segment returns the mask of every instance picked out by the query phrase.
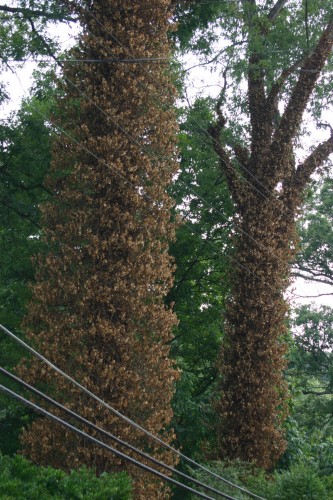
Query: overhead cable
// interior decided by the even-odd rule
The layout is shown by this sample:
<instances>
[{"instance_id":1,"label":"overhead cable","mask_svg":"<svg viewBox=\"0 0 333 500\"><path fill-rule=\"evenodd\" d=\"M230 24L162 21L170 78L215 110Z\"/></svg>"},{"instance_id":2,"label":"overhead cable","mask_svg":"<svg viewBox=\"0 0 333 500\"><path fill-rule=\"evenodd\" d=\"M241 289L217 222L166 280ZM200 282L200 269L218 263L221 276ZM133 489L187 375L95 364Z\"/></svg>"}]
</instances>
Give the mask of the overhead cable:
<instances>
[{"instance_id":1,"label":"overhead cable","mask_svg":"<svg viewBox=\"0 0 333 500\"><path fill-rule=\"evenodd\" d=\"M110 165L104 160L100 158L93 152L64 129L58 125L53 125L57 130L69 138L73 142L82 148L86 152L98 161L112 170L121 178L135 189L137 189L137 186L122 174L114 167ZM95 107L112 120L115 125L131 140L135 142L141 149L153 158L160 159L147 150L135 139L121 126L116 121L94 102ZM238 267L240 267L260 281L264 282L271 288L270 282L259 276L246 266L230 255L226 255L226 258L236 263ZM49 118L30 102L31 108L47 120ZM189 228L190 231L201 237L203 236L198 232L185 221L185 226ZM152 197L144 193L143 196L150 200L154 201ZM22 83L16 72L14 72L22 88L23 89ZM205 202L215 210L218 210L207 202ZM257 245L262 245L256 239ZM251 238L244 230L243 232ZM230 221L224 216L228 222ZM237 227L234 222L233 225ZM67 77L64 77L69 81ZM82 94L85 94L81 91Z\"/></svg>"},{"instance_id":2,"label":"overhead cable","mask_svg":"<svg viewBox=\"0 0 333 500\"><path fill-rule=\"evenodd\" d=\"M249 180L242 176L242 180L246 182L250 186L260 195L268 201L272 200L272 204L276 199L271 191L245 166L236 159L235 160L236 162L241 168L243 170L253 178L257 184L264 188L268 195L267 196L254 184L249 181ZM130 57L134 57L130 50L126 48L110 29L105 26L93 13L85 9L86 11L113 39ZM193 121L204 133L211 140L215 143L217 143L216 139L213 139L210 135L207 130L202 127L198 121L194 120ZM280 206L280 210L284 213L293 213L289 207L285 206L282 209ZM236 174L236 175L240 173L238 172L231 163L231 167ZM303 71L311 73L317 70L305 70ZM150 78L152 78L152 74L147 73ZM126 70L135 76L129 69ZM298 71L302 71L302 68L298 70ZM94 36L91 32L90 34ZM216 152L214 153L218 156Z\"/></svg>"},{"instance_id":3,"label":"overhead cable","mask_svg":"<svg viewBox=\"0 0 333 500\"><path fill-rule=\"evenodd\" d=\"M184 460L197 467L223 482L247 494L252 497L260 500L264 500L263 498L237 485L214 473L207 468L191 459L161 439L118 411L71 377L34 349L1 324L0 325L0 329L8 336L46 364L86 394L105 407L115 415L146 435L163 446L176 454Z\"/></svg>"},{"instance_id":4,"label":"overhead cable","mask_svg":"<svg viewBox=\"0 0 333 500\"><path fill-rule=\"evenodd\" d=\"M69 416L73 417L85 425L109 438L119 444L133 451L142 457L163 468L174 474L175 474L192 483L198 486L214 493L224 498L232 498L224 493L170 466L158 460L146 453L142 451L96 425L80 415L61 404L13 374L0 366L0 372L26 389L35 394L57 408L68 414Z\"/></svg>"},{"instance_id":5,"label":"overhead cable","mask_svg":"<svg viewBox=\"0 0 333 500\"><path fill-rule=\"evenodd\" d=\"M213 500L213 498L206 495L162 473L161 472L146 465L110 446L94 437L79 429L75 426L44 409L1 384L0 385L0 390L4 393L14 398L28 407L33 409L35 412L44 416L69 429L80 436L90 441L96 445L106 450L111 452L120 458L131 463L136 466L168 482L184 489L201 498L209 500ZM235 500L233 497L227 496L224 498Z\"/></svg>"},{"instance_id":6,"label":"overhead cable","mask_svg":"<svg viewBox=\"0 0 333 500\"><path fill-rule=\"evenodd\" d=\"M145 148L140 142L125 130L111 115L107 113L78 87L71 79L64 75L65 80L78 90L83 97L93 104L93 106L97 109L113 122L115 126L119 128L125 134L128 139L139 147L144 152L154 159L158 159L158 157ZM67 132L62 129L58 126L56 126L59 130L66 135L86 151L100 162L101 162L110 168L119 176L133 187L136 188L136 186L111 166L107 165L105 161L101 159L85 146L80 143ZM181 180L179 181L189 189L205 204L224 218L228 223L229 221L228 217L197 193L188 184ZM239 226L233 221L232 223L239 231L247 236L259 246L269 251L269 249ZM254 276L260 281L264 281L252 271L228 254L227 258L236 262L239 267L241 267ZM130 71L129 72L139 83L144 88L148 91L147 87L138 80L134 73ZM250 183L247 179L243 178L244 180L260 194L263 194L256 187ZM107 30L118 44L125 49L125 48L111 32ZM260 183L253 175L253 174L244 167L247 172L249 173ZM161 104L157 97L155 96L157 104ZM153 201L151 197L146 195L144 196ZM106 28L103 24L99 23L102 27ZM91 14L96 21L98 20ZM193 228L189 229L193 232Z\"/></svg>"},{"instance_id":7,"label":"overhead cable","mask_svg":"<svg viewBox=\"0 0 333 500\"><path fill-rule=\"evenodd\" d=\"M269 196L267 196L253 183L245 177L241 176L242 180L269 202L271 197L276 200L272 193L248 168L243 165L236 159L237 164L248 174L254 179L257 184L265 189ZM112 31L105 26L92 12L86 11L112 38L129 56L134 58L133 54L123 44L115 35ZM259 246L271 252L268 248L241 228L233 221L233 225L255 242ZM192 121L205 133L213 143L218 144L216 139L211 137L207 130L202 127L198 121L194 120ZM202 197L200 197L201 201L202 201L215 211L221 215L227 220L227 217ZM140 86L150 92L151 92L136 76L131 70L127 68L127 72L133 76L138 82ZM79 91L82 95L91 100L84 92L79 89L77 85L69 80L64 74L64 78ZM92 101L94 105L108 117L117 125L114 119ZM236 175L241 175L231 163L230 166ZM154 77L143 67L145 71L152 81L155 81ZM140 144L126 132L125 132L127 136L142 148ZM161 104L157 95L152 94L158 104ZM180 181L192 191L194 190L183 181ZM287 208L283 207L282 211L285 212ZM91 36L95 37L93 33L89 32ZM215 151L214 152L219 160L219 157ZM248 270L250 273L254 274L252 271ZM262 281L262 278L256 277ZM282 262L281 258L277 259ZM197 196L200 196L196 193Z\"/></svg>"}]
</instances>

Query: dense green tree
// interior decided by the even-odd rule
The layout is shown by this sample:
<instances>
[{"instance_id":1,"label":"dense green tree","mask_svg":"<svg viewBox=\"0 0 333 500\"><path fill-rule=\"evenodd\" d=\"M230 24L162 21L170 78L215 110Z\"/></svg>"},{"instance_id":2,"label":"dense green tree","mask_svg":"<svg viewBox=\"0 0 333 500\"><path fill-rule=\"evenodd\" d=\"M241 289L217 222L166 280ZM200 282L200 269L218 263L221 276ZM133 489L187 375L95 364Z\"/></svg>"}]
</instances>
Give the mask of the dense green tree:
<instances>
[{"instance_id":1,"label":"dense green tree","mask_svg":"<svg viewBox=\"0 0 333 500\"><path fill-rule=\"evenodd\" d=\"M299 222L300 248L295 265L294 276L302 278L306 280L327 285L333 285L333 211L332 207L333 193L333 179L327 174L319 184L316 181L309 194L304 213Z\"/></svg>"},{"instance_id":2,"label":"dense green tree","mask_svg":"<svg viewBox=\"0 0 333 500\"><path fill-rule=\"evenodd\" d=\"M0 58L1 64L6 67L10 67L12 63L30 57L36 58L41 55L55 55L57 49L57 45L56 41L48 31L49 26L60 23L76 22L69 14L68 8L59 2L52 0L22 0L20 1L13 1L0 5L0 15L1 19L0 38L1 55Z\"/></svg>"},{"instance_id":3,"label":"dense green tree","mask_svg":"<svg viewBox=\"0 0 333 500\"><path fill-rule=\"evenodd\" d=\"M179 149L180 153L180 171L176 181L171 188L171 192L178 205L178 210L184 221L178 230L176 242L170 248L176 262L175 283L168 297L168 302L173 302L179 323L172 344L172 355L176 358L181 374L174 400L174 423L178 441L185 453L199 453L214 445L213 414L211 407L212 392L217 380L216 358L221 340L223 327L221 310L225 307L225 296L229 289L226 270L230 264L228 257L233 206L210 141L205 140L205 129L211 121L214 114L212 99L198 99L191 108L179 108L180 118ZM218 210L212 209L213 204ZM193 433L197 438L193 440ZM224 253L225 259L221 258Z\"/></svg>"},{"instance_id":4,"label":"dense green tree","mask_svg":"<svg viewBox=\"0 0 333 500\"><path fill-rule=\"evenodd\" d=\"M39 205L50 197L44 178L49 168L51 139L52 131L46 122L50 114L50 109L54 110L53 101L50 96L51 90L44 94L39 88L39 98L32 97L31 101L23 103L19 112L10 116L0 127L1 140L0 159L0 250L1 254L0 275L0 322L23 336L20 326L23 317L27 311L26 305L31 296L29 287L34 281L35 266L37 254L43 251L41 236ZM12 454L18 447L18 432L27 418L27 411L1 394L0 399L0 433L5 438L0 441L1 451ZM0 364L8 369L12 369L26 352L1 333L0 340Z\"/></svg>"},{"instance_id":5,"label":"dense green tree","mask_svg":"<svg viewBox=\"0 0 333 500\"><path fill-rule=\"evenodd\" d=\"M39 498L56 500L67 499L76 499L97 500L109 498L120 500L128 500L131 496L131 485L129 477L125 473L113 474L105 474L97 479L93 472L84 468L78 471L73 471L67 475L63 471L54 469L50 467L37 467L21 456L16 456L12 458L0 455L0 495L7 500L14 500L19 498L23 498L27 500L34 500Z\"/></svg>"},{"instance_id":6,"label":"dense green tree","mask_svg":"<svg viewBox=\"0 0 333 500\"><path fill-rule=\"evenodd\" d=\"M291 414L286 424L288 447L278 464L278 468L288 468L294 463L300 461L315 465L322 475L332 475L333 432L332 411L333 406L332 375L332 332L333 322L332 309L326 306L316 307L312 304L311 306L304 305L294 311L292 325L293 338L291 342L288 356L289 364L286 376L291 389Z\"/></svg>"}]
</instances>

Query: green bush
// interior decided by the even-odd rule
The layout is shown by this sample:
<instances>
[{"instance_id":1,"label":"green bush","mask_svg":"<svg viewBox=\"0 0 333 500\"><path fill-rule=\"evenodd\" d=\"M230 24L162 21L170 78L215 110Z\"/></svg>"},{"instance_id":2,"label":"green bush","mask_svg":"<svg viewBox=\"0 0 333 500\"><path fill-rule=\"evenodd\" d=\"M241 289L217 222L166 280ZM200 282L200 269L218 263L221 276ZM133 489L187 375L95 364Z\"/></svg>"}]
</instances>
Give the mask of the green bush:
<instances>
[{"instance_id":1,"label":"green bush","mask_svg":"<svg viewBox=\"0 0 333 500\"><path fill-rule=\"evenodd\" d=\"M231 482L246 489L253 492L267 500L333 500L333 475L325 476L319 474L318 469L315 465L300 463L295 464L287 470L280 471L270 475L269 476L262 471L257 469L250 464L235 461L230 463L215 462L210 463L207 468ZM191 471L191 475L205 483L229 495L238 500L248 499L249 497L239 490L227 485L207 474L205 471ZM207 494L213 498L220 498L211 493Z\"/></svg>"},{"instance_id":2,"label":"green bush","mask_svg":"<svg viewBox=\"0 0 333 500\"><path fill-rule=\"evenodd\" d=\"M78 471L73 471L69 474L64 473L63 471L54 469L50 467L40 467L36 466L21 456L17 455L11 457L0 455L0 500L46 500L50 499L59 500L127 500L131 498L131 483L128 475L124 473L108 474L102 474L98 479L92 470L83 468Z\"/></svg>"},{"instance_id":3,"label":"green bush","mask_svg":"<svg viewBox=\"0 0 333 500\"><path fill-rule=\"evenodd\" d=\"M333 500L333 490L329 485L329 483L325 477L319 475L317 467L309 464L296 463L287 470L274 474L270 480L265 479L262 477L259 479L250 480L250 484L255 487L257 492L268 500L324 500Z\"/></svg>"}]
</instances>

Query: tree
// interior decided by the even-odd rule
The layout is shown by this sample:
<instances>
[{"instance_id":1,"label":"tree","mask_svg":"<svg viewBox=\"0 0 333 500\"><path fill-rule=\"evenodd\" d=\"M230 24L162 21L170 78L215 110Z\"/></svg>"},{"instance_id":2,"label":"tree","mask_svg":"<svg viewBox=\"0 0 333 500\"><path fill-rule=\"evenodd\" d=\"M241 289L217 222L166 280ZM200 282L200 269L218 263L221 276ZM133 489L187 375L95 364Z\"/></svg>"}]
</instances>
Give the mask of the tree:
<instances>
[{"instance_id":1,"label":"tree","mask_svg":"<svg viewBox=\"0 0 333 500\"><path fill-rule=\"evenodd\" d=\"M220 173L219 165L210 142L202 144L201 140L214 115L214 103L212 99L197 99L192 107L178 108L180 115L179 149L180 153L180 171L176 181L169 190L176 202L178 210L185 222L177 230L176 240L171 246L170 250L175 259L176 267L174 285L168 296L168 302L174 302L174 307L179 321L171 347L171 352L181 371L173 401L174 413L173 420L178 442L184 454L200 456L216 446L216 438L214 430L214 414L212 410L211 400L217 380L216 358L223 333L221 309L225 306L225 298L230 286L227 280L227 271L231 265L228 257L233 207L225 181ZM219 207L217 211L212 210L212 205Z\"/></svg>"},{"instance_id":2,"label":"tree","mask_svg":"<svg viewBox=\"0 0 333 500\"><path fill-rule=\"evenodd\" d=\"M323 178L320 184L316 183L315 187L310 191L306 206L306 211L299 224L300 247L295 264L294 275L303 279L327 285L333 285L333 254L332 250L333 240L333 232L332 228L333 218L332 208L333 184L333 179L328 175Z\"/></svg>"},{"instance_id":3,"label":"tree","mask_svg":"<svg viewBox=\"0 0 333 500\"><path fill-rule=\"evenodd\" d=\"M55 58L58 47L57 41L47 31L50 25L54 24L75 22L75 19L70 16L66 6L52 0L34 0L34 1L22 0L15 6L12 1L7 5L0 5L0 12L1 19L0 38L1 52L0 59L2 68L12 69L13 62L21 62L26 58L30 57L34 58L45 55Z\"/></svg>"},{"instance_id":4,"label":"tree","mask_svg":"<svg viewBox=\"0 0 333 500\"><path fill-rule=\"evenodd\" d=\"M287 451L283 459L283 464L299 458L316 463L322 474L332 475L333 429L332 411L333 399L333 359L332 355L333 339L333 310L326 306L312 306L304 305L296 309L292 323L294 343L289 353L289 364L287 373L288 381L292 389L293 397L291 402L292 406L292 415L287 424L289 441Z\"/></svg>"},{"instance_id":5,"label":"tree","mask_svg":"<svg viewBox=\"0 0 333 500\"><path fill-rule=\"evenodd\" d=\"M29 330L29 338L43 354L117 409L169 442L174 438L169 425L172 416L171 399L177 373L168 357L175 315L163 302L172 282L172 263L168 254L168 242L174 237L174 225L171 221L171 200L165 191L177 169L175 158L175 121L173 109L174 88L162 64L157 64L155 58L167 58L169 53L167 35L170 25L166 1L155 0L143 9L140 1L134 1L99 0L95 2L72 2L71 7L80 20L82 28L78 49L72 53L72 59L86 60L78 64L68 64L64 70L63 95L59 100L63 119L61 126L64 131L55 142L49 185L54 197L43 209L44 242L49 246L47 256L41 256L32 300L25 323ZM24 450L35 462L70 469L84 463L94 468L98 474L111 468L125 468L125 464L42 419L38 419L23 435ZM122 438L159 454L162 460L174 465L176 459L168 452L145 440L129 426L76 391L42 364L27 361L19 368L22 376L34 383L40 383L65 404ZM160 484L141 474L135 478L137 498L164 496ZM151 95L162 88L164 92L158 103Z\"/></svg>"},{"instance_id":6,"label":"tree","mask_svg":"<svg viewBox=\"0 0 333 500\"><path fill-rule=\"evenodd\" d=\"M295 153L305 126L301 129L305 112L318 116L320 112L320 101L316 101L319 95L325 94L329 106L331 83L323 70L330 58L333 42L333 27L332 8L326 1L319 6L314 2L303 5L285 0L279 0L275 3L248 0L237 3L229 2L211 13L210 23L206 22L211 34L209 46L205 45L201 64L215 63L223 77L221 92L216 100L216 118L208 130L235 206L234 229L234 257L237 262L232 274L232 290L225 317L225 337L219 359L221 400L218 406L220 441L219 456L254 461L259 465L270 469L285 448L281 425L287 413L287 390L283 377L286 347L284 341L288 308L283 295L289 283L291 261L295 258L297 244L295 221L303 201L304 191L314 173L328 158L333 151L333 135L315 146L298 162ZM178 13L179 20L193 20L202 7L199 2L183 3ZM190 24L192 47L200 52L202 37L200 31L200 22ZM224 43L216 48L213 41L223 36ZM246 80L247 92L242 91ZM316 103L315 110L311 103L311 99Z\"/></svg>"},{"instance_id":7,"label":"tree","mask_svg":"<svg viewBox=\"0 0 333 500\"><path fill-rule=\"evenodd\" d=\"M52 131L46 122L54 103L50 96L53 90L51 85L44 96L39 86L39 100L34 95L29 102L23 102L20 110L16 115L12 114L0 127L1 144L0 153L0 191L1 195L0 214L0 251L1 255L0 276L0 322L24 337L19 327L26 312L27 302L31 299L30 286L34 279L35 266L33 261L42 250L39 204L51 197L44 183L44 178L49 167ZM1 441L1 450L5 453L13 453L19 446L18 435L23 424L27 419L27 410L1 394L0 399L0 432L4 437ZM0 365L12 370L26 352L4 335L0 335Z\"/></svg>"}]
</instances>

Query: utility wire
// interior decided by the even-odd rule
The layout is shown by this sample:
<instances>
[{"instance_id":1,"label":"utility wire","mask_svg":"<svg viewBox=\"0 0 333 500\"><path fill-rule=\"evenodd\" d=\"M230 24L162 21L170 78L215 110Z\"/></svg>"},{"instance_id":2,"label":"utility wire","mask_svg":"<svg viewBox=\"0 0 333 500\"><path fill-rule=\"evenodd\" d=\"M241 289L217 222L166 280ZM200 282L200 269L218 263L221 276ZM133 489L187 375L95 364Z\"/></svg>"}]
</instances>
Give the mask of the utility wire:
<instances>
[{"instance_id":1,"label":"utility wire","mask_svg":"<svg viewBox=\"0 0 333 500\"><path fill-rule=\"evenodd\" d=\"M232 498L224 493L174 468L160 461L117 437L94 424L85 418L66 407L16 376L0 366L0 372L26 389L35 394L57 408L63 411L80 422L86 425L92 429L111 439L117 443L133 451L142 457L163 468L174 474L178 475L184 479L196 485L214 493L224 498Z\"/></svg>"},{"instance_id":2,"label":"utility wire","mask_svg":"<svg viewBox=\"0 0 333 500\"><path fill-rule=\"evenodd\" d=\"M63 75L66 80L75 88L79 91L81 95L91 103L102 113L108 118L134 143L142 150L154 159L154 158L158 158L148 150L136 139L117 123L114 118L107 113L88 96L73 82L67 76ZM191 188L188 184L181 180L178 180L196 195L201 201L219 214L228 222L230 222L227 216L208 202ZM90 12L89 12L99 25L111 35L115 42L119 45L131 56L133 56L120 41L115 37L113 33L109 30ZM264 245L244 230L233 221L232 224L243 234L247 236L259 246L265 249L270 253L270 250ZM134 73L129 70L129 73L137 80L141 87L150 92L150 90L143 84L138 79ZM95 157L99 161L105 162L101 160L89 150L81 144L79 145ZM263 194L257 188L244 178L244 180L256 190L259 194ZM158 96L154 96L156 104L161 105ZM252 270L247 269L249 273L256 275L257 279L261 280ZM133 59L129 59L126 61L139 61L133 57ZM247 268L238 262L237 264L245 269ZM89 32L92 37L97 38L90 32ZM74 140L70 135L66 133L66 135ZM115 169L111 167L117 174L119 173ZM207 134L209 133L201 127ZM135 184L129 183L134 187ZM121 177L127 181L124 176ZM231 256L229 258L235 261ZM201 126L197 123L199 127ZM76 140L77 144L79 144ZM250 173L247 169L245 169ZM259 182L259 181L255 178Z\"/></svg>"},{"instance_id":3,"label":"utility wire","mask_svg":"<svg viewBox=\"0 0 333 500\"><path fill-rule=\"evenodd\" d=\"M96 445L106 450L111 452L120 458L131 463L136 466L168 482L184 489L201 498L208 500L212 500L214 499L172 478L167 476L159 471L148 466L125 454L88 434L65 420L60 418L25 398L1 384L0 385L0 390L5 393L5 394L14 398L26 406L33 409L35 412L44 416L69 429L78 435L90 441ZM232 500L237 500L232 497L225 495L225 498Z\"/></svg>"},{"instance_id":4,"label":"utility wire","mask_svg":"<svg viewBox=\"0 0 333 500\"><path fill-rule=\"evenodd\" d=\"M140 143L123 129L116 121L94 102L72 82L69 78L65 77L69 83L70 83L86 98L105 115L112 120L115 125L120 128L127 137L138 145L143 150L152 157L157 158L151 152L146 150ZM60 131L66 135L75 142L87 152L100 162L107 165L105 161L101 159L64 130L59 127L55 127ZM195 193L191 187L183 181L178 180L189 189L193 191L195 195L201 199L201 201L218 213L228 222L231 222L225 215L197 193ZM226 257L235 262L239 266L254 276L259 280L263 280L259 276L228 254ZM247 235L251 239L258 245L266 249L264 245L241 228L234 222L232 222L235 227L239 229L242 233ZM128 179L115 169L111 167L118 175L135 188L137 187L128 180ZM246 179L244 180L266 198L269 199L267 197ZM189 231L196 233L201 237L201 235L194 230L192 226ZM246 169L259 183L261 182L250 172ZM37 109L35 110L40 114L43 114ZM120 43L115 37L116 43ZM144 195L149 199L151 199L148 195ZM203 128L201 129L208 134ZM135 76L131 71L131 75ZM190 227L187 223L186 227ZM59 59L58 63L61 64ZM242 165L238 162L241 167ZM23 87L20 81L21 86ZM98 22L102 25L102 23ZM121 45L124 49L123 45Z\"/></svg>"},{"instance_id":5,"label":"utility wire","mask_svg":"<svg viewBox=\"0 0 333 500\"><path fill-rule=\"evenodd\" d=\"M81 62L144 62L142 61L148 62L154 60L169 60L166 58L145 58L137 59L133 57L132 59L127 59L122 61L113 59L84 59L80 60L70 59L69 60L55 59L57 63L61 65L64 62L74 61ZM271 198L273 195L263 183L248 169L236 159L235 160L238 165L244 170L260 185L266 190ZM210 204L202 197L196 193L193 193L197 196L206 204L207 204L214 210L227 220L229 219L220 211ZM125 48L113 34L90 12L89 12L94 18L114 39L125 50ZM269 198L253 184L245 178L241 178L261 195L269 201ZM265 248L260 242L240 228L241 233L245 234L259 245ZM75 87L76 87L83 96L87 97L77 86L66 77L65 78ZM201 127L198 122L195 122L201 130L211 138L206 130ZM112 120L113 119L94 103L93 104ZM282 207L283 212L291 211L288 207ZM192 188L183 181L180 181L190 189ZM231 166L236 174L239 172ZM138 83L145 88L147 88L140 82ZM113 120L117 127L119 125ZM236 222L232 223L237 227ZM130 73L137 79L131 71ZM92 102L92 101L88 98Z\"/></svg>"},{"instance_id":6,"label":"utility wire","mask_svg":"<svg viewBox=\"0 0 333 500\"><path fill-rule=\"evenodd\" d=\"M88 14L104 29L107 34L111 36L114 41L134 60L134 55L122 44L112 31L105 26L93 13L85 9ZM217 144L217 141L211 137L207 130L202 127L198 121L194 120L193 122L198 126L199 130L203 131L206 136L208 136L209 140ZM237 163L249 174L254 178L257 183L261 185L270 193L266 186L263 185L255 176L255 175L239 162ZM267 199L268 199L258 188L247 179L241 176L244 181L251 187ZM131 70L127 68L127 72L129 73L137 80L141 87L149 91L149 90L145 85L140 82L136 76ZM147 70L143 65L143 68L149 78L157 83L153 76ZM155 99L155 102L160 105L159 97L153 94L152 94ZM231 165L235 173L239 175L239 172ZM96 38L95 35L88 30L88 31L92 37ZM219 157L215 151L214 152L219 160ZM209 143L203 142L207 145Z\"/></svg>"},{"instance_id":7,"label":"utility wire","mask_svg":"<svg viewBox=\"0 0 333 500\"><path fill-rule=\"evenodd\" d=\"M78 59L72 58L68 59L58 58L44 57L33 59L34 58L12 59L3 59L3 63L13 63L17 62L22 63L30 62L37 63L49 63L53 64L55 62L60 64L65 63L139 63L137 62L144 63L170 63L170 58L154 57L149 58L141 57L143 58L121 59L108 58L106 59Z\"/></svg>"},{"instance_id":8,"label":"utility wire","mask_svg":"<svg viewBox=\"0 0 333 500\"><path fill-rule=\"evenodd\" d=\"M57 130L66 136L99 162L112 170L121 178L135 189L138 187L130 181L122 174L104 160L100 158L88 148L69 133L58 125L53 125ZM133 141L144 151L153 158L160 159L155 155L154 155L148 150L147 150L134 138L109 115L102 110L99 106L94 103L95 106L104 114L113 121L113 122L127 137ZM271 288L271 284L262 277L260 277L246 266L230 255L226 255L227 258L236 263L238 267L240 267L260 281L264 282ZM47 116L31 103L30 106L39 114L47 120ZM185 226L192 232L196 233L201 239L202 235L198 232L193 229L195 228L189 226L188 222L185 222ZM148 195L149 194L144 193L144 197L154 202L153 198ZM24 92L23 86L15 70L14 72ZM220 212L225 218L227 222L230 222L228 218L221 212ZM262 245L258 241L254 239L258 245ZM244 230L243 232L251 238ZM78 89L81 93L83 92L79 89ZM210 206L216 210L212 205ZM74 83L73 85L78 88ZM192 189L188 186L189 189Z\"/></svg>"},{"instance_id":9,"label":"utility wire","mask_svg":"<svg viewBox=\"0 0 333 500\"><path fill-rule=\"evenodd\" d=\"M268 197L252 183L246 178L241 176L244 181L269 202L271 197L273 201L276 199L273 194L251 171L236 159L235 159L237 164L248 174L255 180L257 184L264 188L268 195ZM91 16L113 39L130 57L134 58L133 54L120 42L113 32L109 29L91 12L85 9L86 13L91 15ZM208 131L203 128L195 119L194 122L208 137L211 142L212 138L209 134ZM284 213L294 213L287 207L280 207L280 210ZM231 167L237 175L239 172L231 165ZM303 70L306 72L313 72L317 70ZM151 77L153 76L145 70L147 74ZM131 71L127 69L131 74L135 77L135 76ZM216 139L213 139L213 143L217 143ZM220 157L215 153L218 158ZM94 36L91 32L89 33ZM142 85L141 82L138 83Z\"/></svg>"},{"instance_id":10,"label":"utility wire","mask_svg":"<svg viewBox=\"0 0 333 500\"><path fill-rule=\"evenodd\" d=\"M250 496L259 500L265 500L259 496L237 485L214 473L205 467L191 459L170 445L151 433L141 426L115 409L88 389L75 380L30 346L5 327L0 324L0 329L8 336L50 367L86 394L108 409L112 413L149 437L171 451L172 451L184 460L206 472L216 478L229 485L242 491Z\"/></svg>"},{"instance_id":11,"label":"utility wire","mask_svg":"<svg viewBox=\"0 0 333 500\"><path fill-rule=\"evenodd\" d=\"M55 125L58 130L69 138L92 156L99 162L110 168L127 183L131 185L135 189L137 189L135 185L113 167L107 164L104 160L100 158L88 148L78 141L66 131L59 126ZM80 93L91 101L97 109L98 109L106 116L111 119L116 126L133 142L148 154L154 158L158 158L149 151L145 150L145 148L122 127L109 115L80 90L77 86L66 77L65 77ZM260 277L246 266L230 255L226 255L227 258L236 263L238 267L240 267L260 281L264 281L270 288L269 282ZM202 201L220 214L228 222L230 222L228 218L220 211L219 211L212 205L207 202L201 197ZM239 229L257 244L265 248L265 246L252 237L245 231L240 228ZM185 223L186 227L193 233L197 234L201 239L202 235L200 233L194 230L193 226L190 227L188 223ZM46 119L48 118L37 108L31 104L34 110ZM22 88L24 90L23 86L16 72L14 72L19 81ZM143 195L148 199L154 201L149 195L145 194ZM189 190L193 189L182 181L181 181ZM234 227L238 226L233 222ZM213 242L209 242L214 246L215 246Z\"/></svg>"},{"instance_id":12,"label":"utility wire","mask_svg":"<svg viewBox=\"0 0 333 500\"><path fill-rule=\"evenodd\" d=\"M112 120L115 125L120 128L125 135L142 150L155 159L157 155L154 155L148 150L115 121L114 118L107 113L79 88L75 83L70 80L67 76L63 75L66 80L75 88L80 92L82 96L90 102L101 112L108 118ZM183 181L182 180L178 180L190 190L205 204L224 218L228 222L230 222L226 215L204 199L204 198L194 191L193 188ZM268 251L268 253L274 253L239 226L233 221L232 223L241 233L246 235L260 247ZM103 27L124 50L126 49L112 33L112 32L105 27L94 15L90 13L95 20ZM250 183L247 179L243 178L248 184L267 199L268 199L257 187ZM135 74L130 71L129 72L138 82L142 87L149 91L147 87L138 80ZM238 265L246 268L248 272L256 276L261 282L262 278L257 277L257 275L237 261ZM254 177L257 182L267 189L246 167L243 167L246 171ZM154 96L156 100L157 104L161 105L158 97ZM281 258L277 259L284 264ZM131 55L131 53L127 50L127 54ZM207 134L209 133L201 127ZM229 256L232 260L236 260L230 256ZM196 121L195 123L200 127L200 126ZM93 36L95 35L89 33Z\"/></svg>"}]
</instances>

